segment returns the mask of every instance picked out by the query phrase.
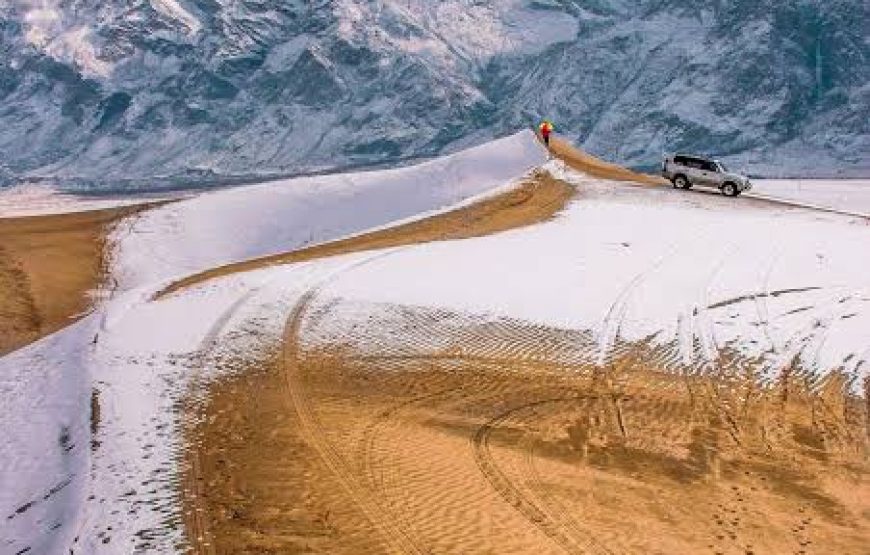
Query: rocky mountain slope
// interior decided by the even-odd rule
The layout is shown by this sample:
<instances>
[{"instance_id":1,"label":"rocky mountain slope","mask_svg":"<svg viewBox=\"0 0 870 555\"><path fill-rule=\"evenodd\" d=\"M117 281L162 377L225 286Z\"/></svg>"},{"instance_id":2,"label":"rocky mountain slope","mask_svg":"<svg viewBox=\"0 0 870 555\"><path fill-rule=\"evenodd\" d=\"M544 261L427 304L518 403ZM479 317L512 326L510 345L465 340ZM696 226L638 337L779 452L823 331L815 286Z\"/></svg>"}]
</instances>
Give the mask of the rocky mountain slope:
<instances>
[{"instance_id":1,"label":"rocky mountain slope","mask_svg":"<svg viewBox=\"0 0 870 555\"><path fill-rule=\"evenodd\" d=\"M716 154L756 172L777 175L870 174L870 6L865 0L734 0L444 0L318 0L9 0L0 3L0 182L11 183L26 178L49 178L69 187L151 188L390 163L450 151L529 125L544 115L555 119L558 130L596 154L637 167L653 167L663 151L690 150Z\"/></svg>"}]
</instances>

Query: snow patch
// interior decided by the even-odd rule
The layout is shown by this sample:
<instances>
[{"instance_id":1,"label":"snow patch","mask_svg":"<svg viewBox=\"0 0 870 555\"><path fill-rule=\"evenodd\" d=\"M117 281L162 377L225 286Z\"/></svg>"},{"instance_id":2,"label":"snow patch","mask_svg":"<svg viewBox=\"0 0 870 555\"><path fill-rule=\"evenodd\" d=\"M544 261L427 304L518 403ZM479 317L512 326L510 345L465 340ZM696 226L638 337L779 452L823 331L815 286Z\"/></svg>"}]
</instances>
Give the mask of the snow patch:
<instances>
[{"instance_id":1,"label":"snow patch","mask_svg":"<svg viewBox=\"0 0 870 555\"><path fill-rule=\"evenodd\" d=\"M458 312L514 318L566 329L592 330L598 337L602 356L619 340L633 341L655 336L662 342L678 341L687 363L699 356L712 359L727 345L752 356L767 356L771 375L778 374L777 358L794 350L806 365L822 372L850 363L857 370L870 340L870 282L861 253L870 251L870 235L866 221L799 209L740 204L718 196L636 188L581 177L573 181L580 189L580 197L552 222L488 237L420 245L391 254L331 284L323 294L356 302L449 309Z\"/></svg>"},{"instance_id":2,"label":"snow patch","mask_svg":"<svg viewBox=\"0 0 870 555\"><path fill-rule=\"evenodd\" d=\"M195 35L201 30L202 26L201 22L181 5L177 0L150 0L150 3L153 8L165 16L184 25L188 30L188 35Z\"/></svg>"},{"instance_id":3,"label":"snow patch","mask_svg":"<svg viewBox=\"0 0 870 555\"><path fill-rule=\"evenodd\" d=\"M753 188L751 194L805 204L827 209L838 210L870 216L870 180L852 179L765 179L761 180L753 180Z\"/></svg>"},{"instance_id":4,"label":"snow patch","mask_svg":"<svg viewBox=\"0 0 870 555\"><path fill-rule=\"evenodd\" d=\"M57 60L72 63L87 76L105 78L111 73L112 65L99 58L97 50L91 40L92 28L83 24L68 24L64 18L63 6L44 1L34 5L26 11L23 19L25 27L24 37L27 42Z\"/></svg>"}]
</instances>

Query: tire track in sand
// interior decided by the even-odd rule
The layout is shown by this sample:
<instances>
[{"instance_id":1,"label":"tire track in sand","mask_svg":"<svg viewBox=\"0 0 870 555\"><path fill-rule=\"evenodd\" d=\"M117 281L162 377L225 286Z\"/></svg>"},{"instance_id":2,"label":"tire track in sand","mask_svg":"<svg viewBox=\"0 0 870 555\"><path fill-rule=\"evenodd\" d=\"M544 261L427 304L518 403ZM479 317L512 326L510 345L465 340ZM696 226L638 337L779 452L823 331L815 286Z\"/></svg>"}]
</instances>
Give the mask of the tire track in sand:
<instances>
[{"instance_id":1,"label":"tire track in sand","mask_svg":"<svg viewBox=\"0 0 870 555\"><path fill-rule=\"evenodd\" d=\"M380 432L401 417L402 413L435 401L442 410L448 405L472 407L482 402L502 402L508 393L498 380L471 378L464 383L462 388L446 387L426 392L392 405L379 412L364 432L361 443L355 447L356 457L347 456L330 440L313 404L305 392L304 379L302 375L299 336L307 312L321 290L334 280L361 266L396 252L392 251L363 260L333 275L305 293L293 310L285 328L284 372L287 395L300 421L303 435L315 448L351 498L381 535L391 550L404 553L427 553L401 507L392 505L383 494L387 491L401 490L404 482L414 479L384 465L383 452L375 448ZM523 404L484 422L469 437L473 463L480 473L477 479L486 483L527 522L566 553L612 553L596 544L587 531L581 533L566 527L564 520L555 519L549 511L542 508L540 499L510 478L497 464L490 448L490 434L518 411L567 399L557 398ZM469 479L469 475L441 474L441 479L462 482ZM493 361L493 367L505 372L504 359ZM462 505L462 498L456 498L447 504L456 508ZM408 433L413 428L398 425L398 429ZM413 356L393 360L404 362L413 361ZM475 356L475 362L485 362L485 357ZM361 469L354 464L354 457L361 462ZM444 499L439 499L434 505L443 505ZM395 445L397 438L391 437Z\"/></svg>"},{"instance_id":2,"label":"tire track in sand","mask_svg":"<svg viewBox=\"0 0 870 555\"><path fill-rule=\"evenodd\" d=\"M604 366L607 362L613 346L618 343L620 333L633 293L655 272L664 265L667 260L673 257L678 250L679 245L672 245L667 252L656 259L648 266L634 275L628 283L624 285L617 296L611 304L602 322L599 337L599 345L598 362L599 366Z\"/></svg>"},{"instance_id":3,"label":"tire track in sand","mask_svg":"<svg viewBox=\"0 0 870 555\"><path fill-rule=\"evenodd\" d=\"M580 538L574 519L553 518L552 514L540 500L526 488L522 487L505 473L496 461L491 448L491 436L494 430L504 427L517 413L556 403L576 402L590 399L584 395L571 397L543 399L513 407L490 419L477 429L472 438L475 462L483 475L504 500L521 514L532 524L562 548L567 553L613 553L608 548L599 544L590 533L586 541Z\"/></svg>"},{"instance_id":4,"label":"tire track in sand","mask_svg":"<svg viewBox=\"0 0 870 555\"><path fill-rule=\"evenodd\" d=\"M610 547L616 547L614 538L605 543L600 540L598 535L585 528L566 506L557 495L551 495L548 491L544 480L535 462L537 457L534 442L524 441L522 451L522 462L519 468L520 476L532 486L528 490L545 510L553 521L558 522L571 536L584 553L612 555L616 552ZM569 403L574 404L581 401L585 406L590 401L597 400L597 396L590 396L585 398L575 397L565 400L551 402L555 404ZM545 405L531 406L518 407L517 412L524 409L541 407ZM618 546L619 552L626 552Z\"/></svg>"},{"instance_id":5,"label":"tire track in sand","mask_svg":"<svg viewBox=\"0 0 870 555\"><path fill-rule=\"evenodd\" d=\"M183 489L187 492L184 496L192 505L189 511L185 510L184 519L188 534L188 540L191 551L198 555L216 555L214 538L209 521L207 505L205 501L207 495L204 481L202 454L199 448L187 448L186 456L188 468L183 477ZM196 399L192 398L193 393L202 383L209 362L218 346L218 339L230 321L239 311L267 285L265 284L250 290L231 304L212 325L200 343L199 351L203 361L196 366L190 380L190 392L186 397L182 411L187 418L183 425L183 435L191 440L195 440L194 431L197 423L191 417L195 412Z\"/></svg>"},{"instance_id":6,"label":"tire track in sand","mask_svg":"<svg viewBox=\"0 0 870 555\"><path fill-rule=\"evenodd\" d=\"M301 296L289 315L285 328L282 361L284 381L289 407L298 417L301 434L318 453L323 461L364 516L378 531L390 551L397 553L425 554L407 531L396 525L392 517L384 508L373 491L359 480L353 467L328 439L327 434L305 392L301 373L299 335L304 320L310 306L321 290L341 275L405 249L399 248L375 254L351 265L328 276Z\"/></svg>"},{"instance_id":7,"label":"tire track in sand","mask_svg":"<svg viewBox=\"0 0 870 555\"><path fill-rule=\"evenodd\" d=\"M300 251L236 264L208 271L175 283L155 296L159 299L174 292L212 278L272 265L296 262L365 250L390 248L349 267L346 271L422 242L485 235L545 220L560 210L573 195L573 188L544 173L532 174L520 187L460 209L382 231L377 231ZM299 300L289 318L285 329L295 331L285 334L291 341L285 340L283 362L288 395L309 439L369 519L379 527L391 546L403 552L418 552L412 541L386 518L379 518L381 511L371 495L357 486L341 458L325 441L315 414L293 386L294 374L286 370L296 368L295 354L298 350L294 339L308 306L319 290L339 275L339 271L308 290ZM201 454L195 446L191 451L188 470L184 483L194 509L187 520L195 551L211 555L214 549L203 496ZM216 338L235 312L255 294L256 290L243 296L217 321L201 344L205 353L213 349Z\"/></svg>"}]
</instances>

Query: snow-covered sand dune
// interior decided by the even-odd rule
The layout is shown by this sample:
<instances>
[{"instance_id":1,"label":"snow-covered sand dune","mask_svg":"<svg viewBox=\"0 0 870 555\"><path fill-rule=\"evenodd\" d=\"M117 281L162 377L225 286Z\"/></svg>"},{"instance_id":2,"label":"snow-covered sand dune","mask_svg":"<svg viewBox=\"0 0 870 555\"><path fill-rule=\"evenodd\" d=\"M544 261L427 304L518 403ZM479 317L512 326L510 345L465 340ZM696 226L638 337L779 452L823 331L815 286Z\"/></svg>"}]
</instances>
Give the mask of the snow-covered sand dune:
<instances>
[{"instance_id":1,"label":"snow-covered sand dune","mask_svg":"<svg viewBox=\"0 0 870 555\"><path fill-rule=\"evenodd\" d=\"M112 276L118 286L115 296L74 326L0 360L0 429L4 429L0 456L0 552L66 553L71 549L87 553L172 552L179 540L177 501L179 430L178 405L206 363L191 367L188 353L208 348L246 302L255 304L261 291L277 323L283 313L274 297L286 298L292 289L301 292L341 260L256 273L223 283L220 290L196 291L162 303L148 301L170 279L220 265L322 242L447 208L514 182L545 161L546 154L529 130L472 149L411 167L393 170L295 179L210 193L159 208L117 227L112 238L116 246ZM32 189L33 206L45 210L72 201ZM269 298L266 285L277 281L285 285ZM98 418L89 422L90 407L98 407ZM96 433L91 451L91 427ZM165 525L174 518L177 526Z\"/></svg>"},{"instance_id":2,"label":"snow-covered sand dune","mask_svg":"<svg viewBox=\"0 0 870 555\"><path fill-rule=\"evenodd\" d=\"M870 229L866 220L740 199L628 186L572 173L556 162L546 168L578 187L578 199L553 221L488 237L397 248L231 275L153 302L153 294L174 279L220 265L328 241L466 202L518 180L545 161L545 153L528 131L455 155L399 170L306 178L220 191L159 208L116 229L113 274L119 286L115 295L79 324L0 360L0 425L4 431L0 465L0 551L116 553L177 551L182 540L177 496L183 413L193 386L216 373L221 352L234 348L235 331L253 328L263 344L277 341L289 309L308 291L323 284L322 299L340 298L359 308L349 320L386 305L410 305L451 309L485 318L506 316L563 328L591 330L599 337L597 354L604 357L617 340L650 337L680 345L685 358L712 357L725 346L765 356L772 375L780 358L798 356L821 372L842 364L855 377L863 372L870 342L870 285L863 254L870 251ZM91 404L99 407L99 419L87 420Z\"/></svg>"},{"instance_id":3,"label":"snow-covered sand dune","mask_svg":"<svg viewBox=\"0 0 870 555\"><path fill-rule=\"evenodd\" d=\"M550 170L576 182L581 197L553 222L485 238L421 245L373 262L331 285L323 295L386 305L412 305L516 318L561 328L592 330L599 336L602 357L617 338L631 341L654 336L658 342L679 342L685 359L695 357L695 345L700 342L702 355L714 360L721 348L736 348L751 356L769 355L773 367L781 357L800 355L806 364L823 372L842 365L854 372L867 357L870 338L870 281L864 253L870 253L870 227L867 220L786 207L737 201L716 195L686 194L665 189L627 188L570 173L553 163Z\"/></svg>"},{"instance_id":4,"label":"snow-covered sand dune","mask_svg":"<svg viewBox=\"0 0 870 555\"><path fill-rule=\"evenodd\" d=\"M0 188L0 218L11 218L72 213L113 208L167 200L182 197L183 193L172 194L140 195L77 195L61 191L49 186L30 183L7 188Z\"/></svg>"},{"instance_id":5,"label":"snow-covered sand dune","mask_svg":"<svg viewBox=\"0 0 870 555\"><path fill-rule=\"evenodd\" d=\"M197 272L236 261L288 251L334 239L452 205L519 178L546 159L546 154L531 131L526 131L452 155L410 167L390 170L300 178L216 192L154 210L138 220L131 230L125 232L113 271L124 289Z\"/></svg>"}]
</instances>

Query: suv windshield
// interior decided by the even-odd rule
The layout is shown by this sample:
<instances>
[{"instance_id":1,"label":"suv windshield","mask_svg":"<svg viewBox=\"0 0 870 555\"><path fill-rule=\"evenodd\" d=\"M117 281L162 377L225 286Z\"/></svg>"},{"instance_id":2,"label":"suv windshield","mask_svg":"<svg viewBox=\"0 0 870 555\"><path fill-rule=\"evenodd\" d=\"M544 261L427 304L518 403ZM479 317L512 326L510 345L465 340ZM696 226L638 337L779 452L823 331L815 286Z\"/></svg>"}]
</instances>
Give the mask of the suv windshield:
<instances>
[{"instance_id":1,"label":"suv windshield","mask_svg":"<svg viewBox=\"0 0 870 555\"><path fill-rule=\"evenodd\" d=\"M716 161L715 163L721 173L726 173L729 171L728 170L725 165L721 162L720 161Z\"/></svg>"}]
</instances>

